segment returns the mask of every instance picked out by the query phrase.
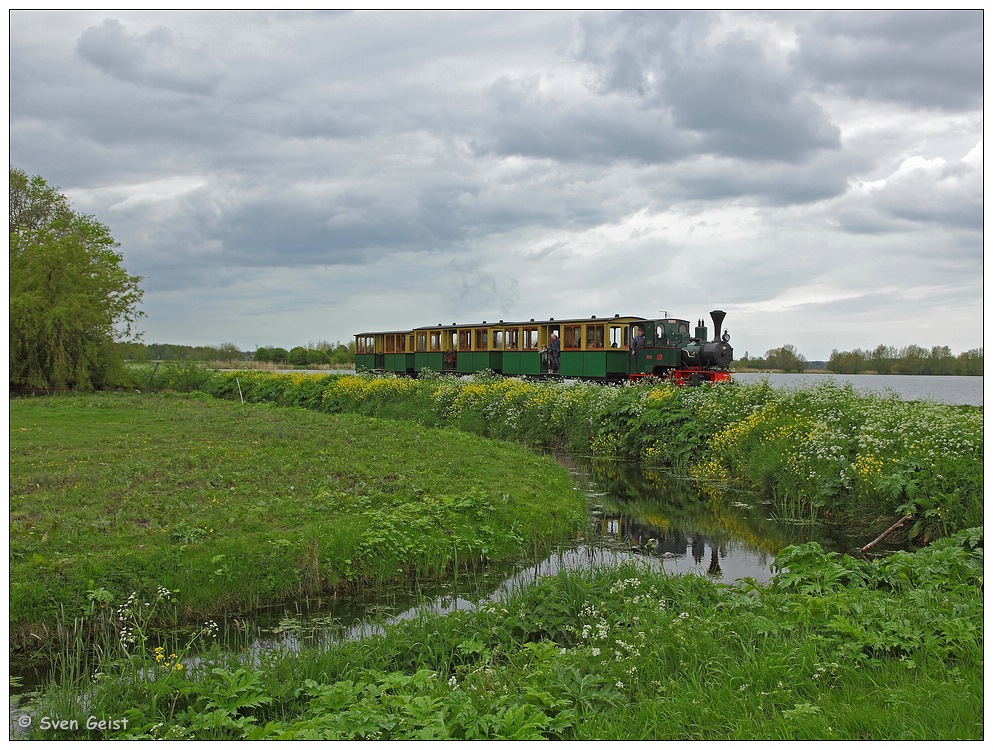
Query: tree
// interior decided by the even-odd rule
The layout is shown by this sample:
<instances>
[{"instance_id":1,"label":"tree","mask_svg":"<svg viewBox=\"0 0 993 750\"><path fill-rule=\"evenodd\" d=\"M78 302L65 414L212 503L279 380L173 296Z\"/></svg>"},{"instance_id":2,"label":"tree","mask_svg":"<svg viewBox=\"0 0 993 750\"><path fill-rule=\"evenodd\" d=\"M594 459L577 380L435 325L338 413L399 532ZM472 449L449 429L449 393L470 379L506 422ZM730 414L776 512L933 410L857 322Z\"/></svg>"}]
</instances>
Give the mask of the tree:
<instances>
[{"instance_id":1,"label":"tree","mask_svg":"<svg viewBox=\"0 0 993 750\"><path fill-rule=\"evenodd\" d=\"M9 321L10 385L49 389L86 389L119 383L123 375L122 359L114 340L132 338L132 327L142 314L137 307L144 292L138 287L142 277L128 275L122 264L123 259L107 227L93 218L73 211L68 199L39 176L29 178L24 171L10 167Z\"/></svg>"},{"instance_id":2,"label":"tree","mask_svg":"<svg viewBox=\"0 0 993 750\"><path fill-rule=\"evenodd\" d=\"M235 361L243 359L243 354L234 342L224 342L217 348L218 357L223 360L230 361Z\"/></svg>"},{"instance_id":3,"label":"tree","mask_svg":"<svg viewBox=\"0 0 993 750\"><path fill-rule=\"evenodd\" d=\"M308 351L305 347L297 346L290 350L288 358L289 363L301 367L308 365Z\"/></svg>"},{"instance_id":4,"label":"tree","mask_svg":"<svg viewBox=\"0 0 993 750\"><path fill-rule=\"evenodd\" d=\"M777 349L767 351L765 358L770 369L777 369L786 372L803 372L807 366L807 361L805 357L797 352L796 348L792 345L787 344Z\"/></svg>"}]
</instances>

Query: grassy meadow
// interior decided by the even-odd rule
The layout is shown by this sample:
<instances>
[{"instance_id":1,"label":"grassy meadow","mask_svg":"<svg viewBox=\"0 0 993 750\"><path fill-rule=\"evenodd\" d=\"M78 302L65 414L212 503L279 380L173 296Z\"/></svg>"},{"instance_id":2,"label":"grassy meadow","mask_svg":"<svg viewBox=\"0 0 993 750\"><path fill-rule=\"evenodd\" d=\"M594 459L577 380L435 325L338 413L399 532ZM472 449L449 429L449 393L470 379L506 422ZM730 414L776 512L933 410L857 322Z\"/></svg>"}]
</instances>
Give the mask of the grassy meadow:
<instances>
[{"instance_id":1,"label":"grassy meadow","mask_svg":"<svg viewBox=\"0 0 993 750\"><path fill-rule=\"evenodd\" d=\"M49 639L54 623L95 614L134 591L147 598L161 588L175 593L187 618L248 609L259 604L420 577L449 576L454 566L474 566L485 560L510 560L532 551L545 551L565 537L574 537L585 516L585 500L561 465L523 449L451 430L427 430L411 423L233 403L208 397L101 395L11 400L10 409L10 615L12 642L27 649Z\"/></svg>"}]
</instances>

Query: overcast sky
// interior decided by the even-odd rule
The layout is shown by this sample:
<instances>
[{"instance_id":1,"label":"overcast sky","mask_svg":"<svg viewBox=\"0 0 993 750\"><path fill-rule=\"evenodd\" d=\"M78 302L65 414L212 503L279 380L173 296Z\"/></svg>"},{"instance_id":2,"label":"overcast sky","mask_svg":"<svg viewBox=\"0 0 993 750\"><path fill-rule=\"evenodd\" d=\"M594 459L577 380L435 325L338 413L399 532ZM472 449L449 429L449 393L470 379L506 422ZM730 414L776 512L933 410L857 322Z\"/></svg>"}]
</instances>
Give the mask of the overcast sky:
<instances>
[{"instance_id":1,"label":"overcast sky","mask_svg":"<svg viewBox=\"0 0 993 750\"><path fill-rule=\"evenodd\" d=\"M354 332L500 319L667 314L692 321L722 307L737 356L792 344L810 360L826 359L833 349L949 345L955 354L983 345L983 17L981 12L463 12L14 12L10 14L10 164L63 189L75 207L110 226L130 273L142 276L145 342L283 347L350 340Z\"/></svg>"}]
</instances>

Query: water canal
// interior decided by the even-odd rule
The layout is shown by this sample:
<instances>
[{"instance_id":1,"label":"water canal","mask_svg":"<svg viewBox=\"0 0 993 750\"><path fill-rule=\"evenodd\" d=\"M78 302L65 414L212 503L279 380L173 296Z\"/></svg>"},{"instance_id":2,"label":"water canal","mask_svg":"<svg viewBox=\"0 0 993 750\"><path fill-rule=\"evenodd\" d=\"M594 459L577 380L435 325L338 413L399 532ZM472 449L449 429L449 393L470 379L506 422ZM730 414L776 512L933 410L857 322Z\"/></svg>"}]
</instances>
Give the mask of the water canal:
<instances>
[{"instance_id":1,"label":"water canal","mask_svg":"<svg viewBox=\"0 0 993 750\"><path fill-rule=\"evenodd\" d=\"M762 583L770 580L773 558L783 547L812 540L831 550L851 552L869 540L848 539L840 529L829 525L796 524L773 517L771 505L753 493L722 491L717 497L713 488L666 472L645 470L638 464L566 456L560 459L589 498L590 522L586 535L535 564L487 568L444 583L419 584L410 588L361 592L347 599L300 602L274 607L229 625L226 637L229 647L242 651L295 650L375 633L386 624L428 613L443 614L478 606L480 602L498 601L543 576L554 575L564 569L594 568L633 558L675 574L698 574L729 584L750 578Z\"/></svg>"},{"instance_id":2,"label":"water canal","mask_svg":"<svg viewBox=\"0 0 993 750\"><path fill-rule=\"evenodd\" d=\"M771 504L755 494L715 488L671 473L646 469L639 464L566 456L559 457L589 501L589 525L584 535L537 563L487 567L444 582L419 582L408 587L374 588L337 599L316 599L286 603L250 613L230 613L217 617L221 647L253 661L253 655L271 651L293 652L305 647L317 647L378 632L387 624L428 613L441 614L476 607L482 602L499 601L540 578L567 569L590 569L634 558L674 574L705 575L727 584L750 578L762 583L769 580L774 557L784 546L814 540L828 549L850 553L869 540L847 538L837 528L826 525L797 524L774 518ZM42 684L48 672L46 665L10 670L24 682L14 693L22 693Z\"/></svg>"}]
</instances>

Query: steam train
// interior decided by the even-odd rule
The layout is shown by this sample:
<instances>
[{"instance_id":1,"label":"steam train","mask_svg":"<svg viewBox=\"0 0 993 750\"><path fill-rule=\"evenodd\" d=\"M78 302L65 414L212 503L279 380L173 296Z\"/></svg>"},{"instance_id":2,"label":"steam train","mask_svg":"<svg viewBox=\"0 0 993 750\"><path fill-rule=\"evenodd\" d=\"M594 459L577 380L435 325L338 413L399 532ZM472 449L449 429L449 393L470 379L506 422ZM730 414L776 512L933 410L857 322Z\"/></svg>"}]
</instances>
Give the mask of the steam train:
<instances>
[{"instance_id":1,"label":"steam train","mask_svg":"<svg viewBox=\"0 0 993 750\"><path fill-rule=\"evenodd\" d=\"M681 385L695 385L729 380L733 352L727 331L720 333L726 313L717 309L710 313L714 326L714 338L708 341L708 331L703 319L698 320L691 336L690 321L667 317L656 319L616 315L611 318L556 319L469 324L435 325L406 330L359 333L355 337L356 372L385 373L414 376L426 369L439 373L470 374L487 370L508 376L555 377L614 382L649 377L665 378Z\"/></svg>"}]
</instances>

